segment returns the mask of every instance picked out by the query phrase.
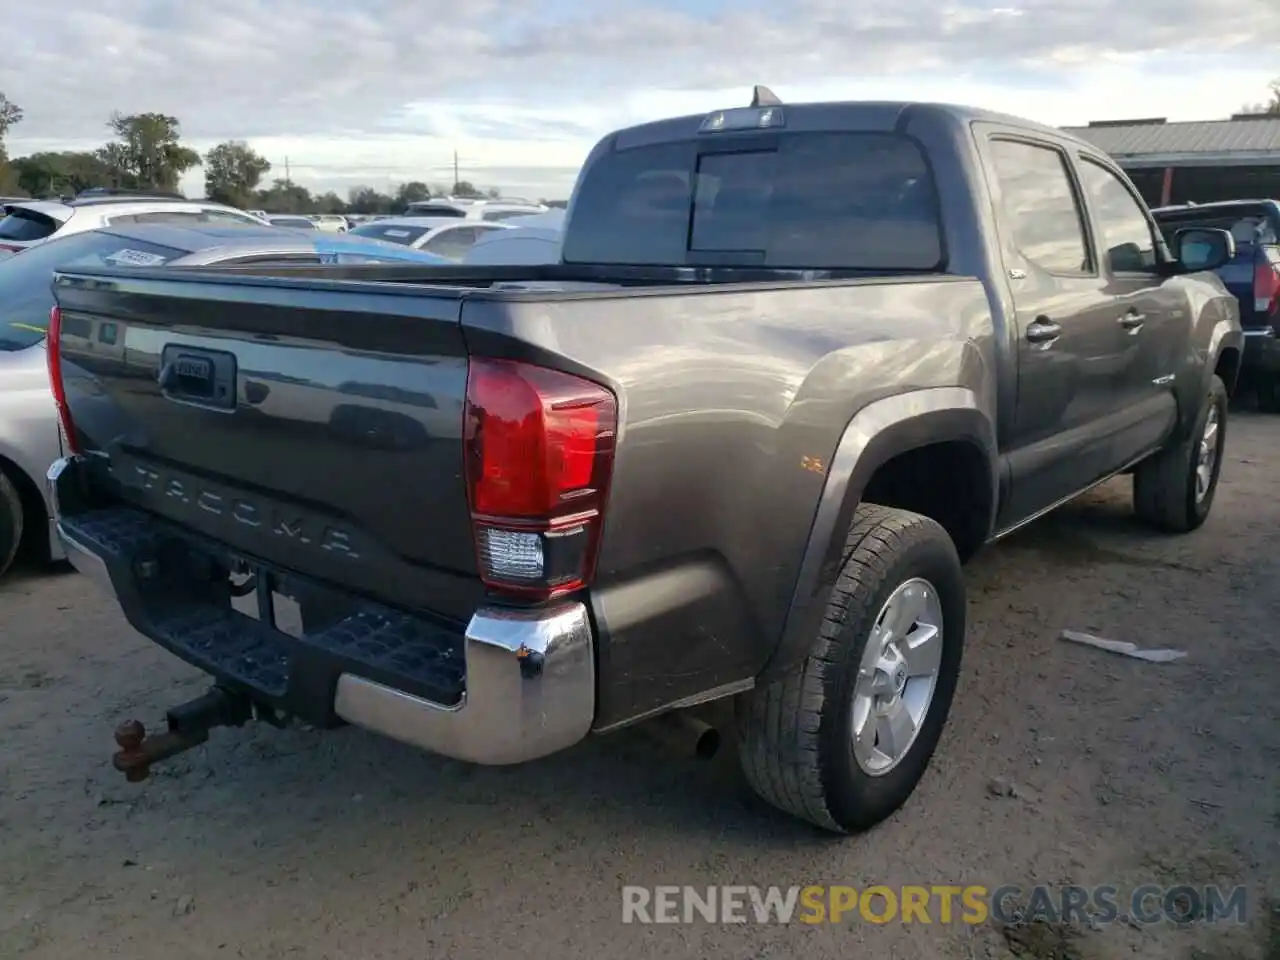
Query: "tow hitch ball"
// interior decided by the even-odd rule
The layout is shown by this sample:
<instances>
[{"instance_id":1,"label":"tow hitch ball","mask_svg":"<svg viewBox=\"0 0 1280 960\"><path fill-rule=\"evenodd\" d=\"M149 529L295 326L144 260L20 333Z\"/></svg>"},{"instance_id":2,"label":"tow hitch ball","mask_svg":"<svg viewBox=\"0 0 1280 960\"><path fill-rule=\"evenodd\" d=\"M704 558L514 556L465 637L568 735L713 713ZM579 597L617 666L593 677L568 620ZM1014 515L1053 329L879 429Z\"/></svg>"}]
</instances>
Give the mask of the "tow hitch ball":
<instances>
[{"instance_id":1,"label":"tow hitch ball","mask_svg":"<svg viewBox=\"0 0 1280 960\"><path fill-rule=\"evenodd\" d=\"M206 742L212 728L222 726L241 726L256 715L255 706L248 697L215 686L198 698L171 708L166 715L168 730L163 733L148 736L143 724L137 720L124 721L115 731L115 741L120 748L113 756L113 767L124 773L128 782L140 782L147 779L152 765Z\"/></svg>"}]
</instances>

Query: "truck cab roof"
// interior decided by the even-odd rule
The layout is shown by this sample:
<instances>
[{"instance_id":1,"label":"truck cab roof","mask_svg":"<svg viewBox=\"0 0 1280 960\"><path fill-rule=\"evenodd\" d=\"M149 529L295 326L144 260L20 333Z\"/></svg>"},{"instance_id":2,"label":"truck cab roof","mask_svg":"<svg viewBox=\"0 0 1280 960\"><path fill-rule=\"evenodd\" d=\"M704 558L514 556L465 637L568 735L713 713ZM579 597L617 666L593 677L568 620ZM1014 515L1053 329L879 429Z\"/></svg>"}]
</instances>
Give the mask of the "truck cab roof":
<instances>
[{"instance_id":1,"label":"truck cab roof","mask_svg":"<svg viewBox=\"0 0 1280 960\"><path fill-rule=\"evenodd\" d=\"M619 130L605 139L614 141L619 149L695 136L752 132L752 127L726 127L719 131L704 129L717 114L745 114L746 110L773 111L783 119L763 126L753 125L755 132L793 132L875 131L890 132L898 128L911 116L963 125L979 122L988 122L1017 127L1083 146L1090 146L1087 142L1061 129L1013 115L964 105L926 101L836 101L787 104L769 107L725 108L719 110L654 121Z\"/></svg>"}]
</instances>

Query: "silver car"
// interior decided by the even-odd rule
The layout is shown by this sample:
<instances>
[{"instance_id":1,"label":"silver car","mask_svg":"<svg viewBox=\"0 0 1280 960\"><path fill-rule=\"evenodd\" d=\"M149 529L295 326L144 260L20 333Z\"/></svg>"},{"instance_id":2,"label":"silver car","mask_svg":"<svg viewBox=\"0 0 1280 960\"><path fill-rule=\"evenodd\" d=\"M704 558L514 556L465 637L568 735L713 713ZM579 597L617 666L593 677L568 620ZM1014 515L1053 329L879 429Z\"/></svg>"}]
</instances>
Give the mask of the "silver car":
<instances>
[{"instance_id":1,"label":"silver car","mask_svg":"<svg viewBox=\"0 0 1280 960\"><path fill-rule=\"evenodd\" d=\"M306 233L268 227L145 225L124 225L60 237L0 261L0 576L9 568L22 544L47 561L63 558L52 522L52 506L45 497L43 478L49 465L62 455L57 413L48 378L45 337L53 301L51 282L54 271L62 267L196 265L241 263L404 262L439 265L449 261L420 251L345 234ZM87 339L95 350L107 355L122 348L115 324L63 318L63 334Z\"/></svg>"},{"instance_id":2,"label":"silver car","mask_svg":"<svg viewBox=\"0 0 1280 960\"><path fill-rule=\"evenodd\" d=\"M350 231L348 235L371 238L429 252L456 261L461 261L471 246L483 236L510 228L509 223L480 221L441 217L392 217L361 225Z\"/></svg>"},{"instance_id":3,"label":"silver car","mask_svg":"<svg viewBox=\"0 0 1280 960\"><path fill-rule=\"evenodd\" d=\"M191 201L176 195L151 194L113 190L90 190L65 201L33 200L7 200L3 207L4 216L0 218L0 252L19 252L55 237L129 223L216 224L250 226L264 226L265 222L243 211L210 201Z\"/></svg>"}]
</instances>

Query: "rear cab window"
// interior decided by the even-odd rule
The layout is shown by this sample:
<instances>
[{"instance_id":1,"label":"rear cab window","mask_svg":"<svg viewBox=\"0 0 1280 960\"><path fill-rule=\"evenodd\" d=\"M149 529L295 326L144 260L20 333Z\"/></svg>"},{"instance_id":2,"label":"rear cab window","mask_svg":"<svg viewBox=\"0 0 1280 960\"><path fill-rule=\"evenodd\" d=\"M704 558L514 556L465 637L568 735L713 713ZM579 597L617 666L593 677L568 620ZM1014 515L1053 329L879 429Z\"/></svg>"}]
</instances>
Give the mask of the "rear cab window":
<instances>
[{"instance_id":1,"label":"rear cab window","mask_svg":"<svg viewBox=\"0 0 1280 960\"><path fill-rule=\"evenodd\" d=\"M0 350L11 351L28 348L42 341L46 336L50 311L55 302L52 291L53 273L62 268L97 267L160 266L186 255L187 251L97 231L71 235L35 246L15 256L0 260L0 302L5 306L0 322Z\"/></svg>"},{"instance_id":2,"label":"rear cab window","mask_svg":"<svg viewBox=\"0 0 1280 960\"><path fill-rule=\"evenodd\" d=\"M57 231L63 225L58 220L46 214L20 207L8 208L8 215L0 219L0 241L9 240L26 242L45 239Z\"/></svg>"},{"instance_id":3,"label":"rear cab window","mask_svg":"<svg viewBox=\"0 0 1280 960\"><path fill-rule=\"evenodd\" d=\"M903 135L877 132L785 132L772 136L722 140L688 140L637 146L601 155L589 168L578 192L573 217L564 237L563 260L567 263L630 265L691 265L760 266L787 269L843 269L877 271L934 271L943 269L945 258L935 181L919 145Z\"/></svg>"}]
</instances>

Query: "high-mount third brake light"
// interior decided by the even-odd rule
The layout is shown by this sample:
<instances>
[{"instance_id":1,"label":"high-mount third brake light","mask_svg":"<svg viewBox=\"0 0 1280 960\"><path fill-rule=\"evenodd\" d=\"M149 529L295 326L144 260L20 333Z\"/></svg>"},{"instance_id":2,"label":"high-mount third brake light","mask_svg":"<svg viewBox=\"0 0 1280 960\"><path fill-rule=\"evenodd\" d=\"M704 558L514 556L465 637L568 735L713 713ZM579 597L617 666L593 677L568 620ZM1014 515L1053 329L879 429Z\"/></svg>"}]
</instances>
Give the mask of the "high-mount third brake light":
<instances>
[{"instance_id":1,"label":"high-mount third brake light","mask_svg":"<svg viewBox=\"0 0 1280 960\"><path fill-rule=\"evenodd\" d=\"M766 87L758 85L753 90L752 104L748 107L717 111L710 114L703 121L699 129L699 133L709 133L735 131L754 129L774 129L781 128L786 124L780 98Z\"/></svg>"},{"instance_id":2,"label":"high-mount third brake light","mask_svg":"<svg viewBox=\"0 0 1280 960\"><path fill-rule=\"evenodd\" d=\"M599 384L557 371L513 361L473 358L469 365L465 418L466 476L480 577L490 589L532 600L547 600L583 588L594 575L614 454L618 407L614 395Z\"/></svg>"},{"instance_id":3,"label":"high-mount third brake light","mask_svg":"<svg viewBox=\"0 0 1280 960\"><path fill-rule=\"evenodd\" d=\"M59 423L68 452L74 454L81 453L76 437L74 425L67 400L60 361L60 342L62 321L60 307L56 305L51 308L46 340L46 355L51 389L59 419Z\"/></svg>"}]
</instances>

